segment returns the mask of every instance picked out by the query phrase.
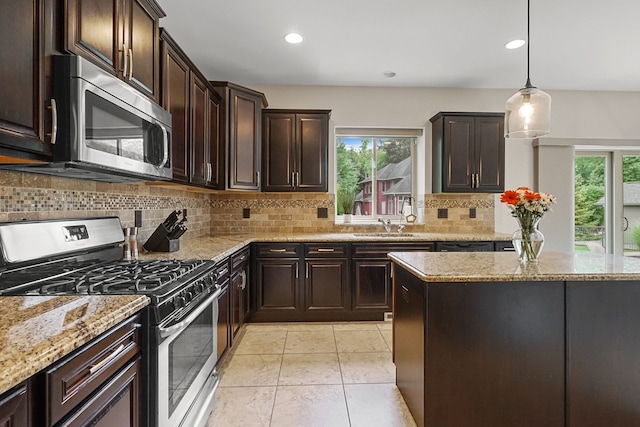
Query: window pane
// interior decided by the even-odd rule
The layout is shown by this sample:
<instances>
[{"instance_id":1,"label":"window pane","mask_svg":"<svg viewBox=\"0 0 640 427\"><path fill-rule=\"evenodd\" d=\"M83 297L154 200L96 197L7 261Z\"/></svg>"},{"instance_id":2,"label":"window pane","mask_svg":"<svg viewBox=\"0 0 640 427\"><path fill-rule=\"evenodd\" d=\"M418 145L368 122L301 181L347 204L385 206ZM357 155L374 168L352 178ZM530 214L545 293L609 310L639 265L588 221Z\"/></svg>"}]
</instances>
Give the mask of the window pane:
<instances>
[{"instance_id":1,"label":"window pane","mask_svg":"<svg viewBox=\"0 0 640 427\"><path fill-rule=\"evenodd\" d=\"M362 220L373 220L380 215L398 215L401 200L411 196L412 170L411 154L415 138L380 137L370 136L350 136L348 137L338 137L336 141L337 149L337 189L336 202L338 215L349 213Z\"/></svg>"},{"instance_id":2,"label":"window pane","mask_svg":"<svg viewBox=\"0 0 640 427\"><path fill-rule=\"evenodd\" d=\"M623 224L624 256L640 256L640 156L630 155L623 156Z\"/></svg>"},{"instance_id":3,"label":"window pane","mask_svg":"<svg viewBox=\"0 0 640 427\"><path fill-rule=\"evenodd\" d=\"M574 219L575 229L575 251L605 252L605 200L605 156L575 156L575 215Z\"/></svg>"}]
</instances>

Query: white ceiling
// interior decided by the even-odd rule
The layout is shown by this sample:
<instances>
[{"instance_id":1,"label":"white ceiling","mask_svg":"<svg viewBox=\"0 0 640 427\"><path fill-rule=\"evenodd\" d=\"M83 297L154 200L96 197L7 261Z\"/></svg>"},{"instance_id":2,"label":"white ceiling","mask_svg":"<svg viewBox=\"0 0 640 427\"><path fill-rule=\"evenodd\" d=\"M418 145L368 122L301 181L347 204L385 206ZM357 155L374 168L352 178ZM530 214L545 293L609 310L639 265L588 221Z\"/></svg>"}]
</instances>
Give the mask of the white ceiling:
<instances>
[{"instance_id":1,"label":"white ceiling","mask_svg":"<svg viewBox=\"0 0 640 427\"><path fill-rule=\"evenodd\" d=\"M511 51L504 48L506 42L516 38L526 39L527 0L172 0L157 0L168 15L160 21L207 77L212 80L226 80L245 85L326 85L479 88L521 88L526 80L526 47ZM531 80L534 85L544 90L589 90L640 91L640 0L531 0ZM299 45L288 45L282 37L290 31L300 32L306 39ZM386 70L398 73L391 79L382 76Z\"/></svg>"}]
</instances>

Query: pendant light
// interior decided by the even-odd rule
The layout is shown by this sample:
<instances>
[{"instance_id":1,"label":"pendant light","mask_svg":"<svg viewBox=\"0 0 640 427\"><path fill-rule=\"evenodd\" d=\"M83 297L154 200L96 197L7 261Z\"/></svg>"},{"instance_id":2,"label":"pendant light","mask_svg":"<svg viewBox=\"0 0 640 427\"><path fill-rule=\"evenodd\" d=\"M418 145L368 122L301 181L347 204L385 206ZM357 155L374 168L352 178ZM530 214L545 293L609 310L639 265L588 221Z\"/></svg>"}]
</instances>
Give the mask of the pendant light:
<instances>
[{"instance_id":1,"label":"pendant light","mask_svg":"<svg viewBox=\"0 0 640 427\"><path fill-rule=\"evenodd\" d=\"M530 29L530 0L527 0L527 80L525 86L507 100L505 106L505 137L514 139L519 138L537 138L542 137L550 133L550 115L551 97L546 93L538 89L532 85L529 77Z\"/></svg>"}]
</instances>

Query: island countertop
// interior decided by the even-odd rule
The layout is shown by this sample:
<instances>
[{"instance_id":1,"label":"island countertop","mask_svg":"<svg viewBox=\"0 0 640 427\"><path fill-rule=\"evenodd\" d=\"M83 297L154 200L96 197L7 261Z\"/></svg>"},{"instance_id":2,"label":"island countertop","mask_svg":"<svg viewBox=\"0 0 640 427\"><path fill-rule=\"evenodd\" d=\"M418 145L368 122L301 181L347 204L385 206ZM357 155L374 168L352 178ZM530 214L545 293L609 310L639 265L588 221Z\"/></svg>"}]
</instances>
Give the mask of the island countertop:
<instances>
[{"instance_id":1,"label":"island countertop","mask_svg":"<svg viewBox=\"0 0 640 427\"><path fill-rule=\"evenodd\" d=\"M470 252L466 253L404 252L393 252L388 255L392 260L426 282L478 282L501 281L585 281L612 280L640 280L640 259L637 258L594 253L577 253L543 252L537 264L519 264L516 252Z\"/></svg>"}]
</instances>

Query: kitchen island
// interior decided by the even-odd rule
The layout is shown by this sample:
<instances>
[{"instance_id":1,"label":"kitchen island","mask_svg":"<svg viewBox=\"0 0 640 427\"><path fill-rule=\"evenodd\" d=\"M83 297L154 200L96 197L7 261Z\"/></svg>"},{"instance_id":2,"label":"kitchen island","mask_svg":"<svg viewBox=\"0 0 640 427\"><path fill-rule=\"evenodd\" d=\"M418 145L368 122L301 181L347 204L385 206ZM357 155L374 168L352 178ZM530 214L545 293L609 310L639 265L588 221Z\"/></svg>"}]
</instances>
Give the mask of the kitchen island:
<instances>
[{"instance_id":1,"label":"kitchen island","mask_svg":"<svg viewBox=\"0 0 640 427\"><path fill-rule=\"evenodd\" d=\"M520 265L514 253L456 253L396 252L389 255L394 264L394 360L397 371L397 384L419 426L455 427L496 426L637 426L640 422L640 259L599 254L543 253L538 264Z\"/></svg>"}]
</instances>

